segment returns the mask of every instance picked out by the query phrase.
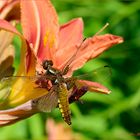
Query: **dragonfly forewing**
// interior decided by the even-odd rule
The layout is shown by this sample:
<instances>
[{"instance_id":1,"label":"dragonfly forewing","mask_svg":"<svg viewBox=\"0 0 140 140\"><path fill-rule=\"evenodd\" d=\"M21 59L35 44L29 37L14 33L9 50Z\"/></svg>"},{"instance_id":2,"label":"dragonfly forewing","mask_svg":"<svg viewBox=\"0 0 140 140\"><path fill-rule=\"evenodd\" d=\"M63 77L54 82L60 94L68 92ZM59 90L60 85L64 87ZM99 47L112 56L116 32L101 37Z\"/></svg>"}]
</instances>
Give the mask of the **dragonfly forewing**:
<instances>
[{"instance_id":1,"label":"dragonfly forewing","mask_svg":"<svg viewBox=\"0 0 140 140\"><path fill-rule=\"evenodd\" d=\"M42 88L41 82L43 81L45 86L45 79L47 79L46 76L41 76L43 77L39 76L13 76L9 77L5 77L0 80L0 102L6 100L9 96L12 100L14 97L19 98L20 98L22 93L25 93L30 99L33 99L42 96L40 95L44 95L46 92L47 91L45 87ZM27 95L31 95L31 97L30 97ZM47 88L47 83L46 86Z\"/></svg>"},{"instance_id":2,"label":"dragonfly forewing","mask_svg":"<svg viewBox=\"0 0 140 140\"><path fill-rule=\"evenodd\" d=\"M100 67L94 70L82 75L76 76L74 77L81 80L86 80L93 81L102 82L109 78L111 75L111 68L108 66L102 66L104 67Z\"/></svg>"},{"instance_id":3,"label":"dragonfly forewing","mask_svg":"<svg viewBox=\"0 0 140 140\"><path fill-rule=\"evenodd\" d=\"M0 103L4 101L9 95L11 91L11 84L12 84L10 79L8 78L2 78L0 81Z\"/></svg>"}]
</instances>

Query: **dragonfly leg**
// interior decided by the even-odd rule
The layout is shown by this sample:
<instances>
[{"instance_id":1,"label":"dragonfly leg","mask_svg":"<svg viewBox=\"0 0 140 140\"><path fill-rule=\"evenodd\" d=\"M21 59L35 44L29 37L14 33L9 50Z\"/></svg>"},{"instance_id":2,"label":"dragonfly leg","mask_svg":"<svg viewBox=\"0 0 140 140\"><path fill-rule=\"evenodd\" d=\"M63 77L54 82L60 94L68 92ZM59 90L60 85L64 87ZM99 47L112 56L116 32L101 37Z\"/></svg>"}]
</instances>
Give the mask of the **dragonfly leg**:
<instances>
[{"instance_id":1,"label":"dragonfly leg","mask_svg":"<svg viewBox=\"0 0 140 140\"><path fill-rule=\"evenodd\" d=\"M68 73L69 69L69 65L68 65L62 70L61 74L64 75L66 75Z\"/></svg>"},{"instance_id":2,"label":"dragonfly leg","mask_svg":"<svg viewBox=\"0 0 140 140\"><path fill-rule=\"evenodd\" d=\"M65 82L67 86L68 91L69 90L75 86L75 81L76 79L72 77L70 78L65 78Z\"/></svg>"}]
</instances>

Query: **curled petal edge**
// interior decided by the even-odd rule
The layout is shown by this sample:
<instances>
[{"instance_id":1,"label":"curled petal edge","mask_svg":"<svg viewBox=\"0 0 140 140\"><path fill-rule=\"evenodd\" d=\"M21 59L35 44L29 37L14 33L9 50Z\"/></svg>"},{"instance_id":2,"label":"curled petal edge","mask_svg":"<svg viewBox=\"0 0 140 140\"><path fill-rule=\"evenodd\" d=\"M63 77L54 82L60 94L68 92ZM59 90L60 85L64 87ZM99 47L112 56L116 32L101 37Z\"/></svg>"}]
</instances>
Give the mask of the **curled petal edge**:
<instances>
[{"instance_id":1,"label":"curled petal edge","mask_svg":"<svg viewBox=\"0 0 140 140\"><path fill-rule=\"evenodd\" d=\"M27 102L15 108L6 110L1 110L0 113L0 127L6 126L9 125L16 123L16 122L27 118L39 112L33 105L32 107L32 102L30 101Z\"/></svg>"},{"instance_id":2,"label":"curled petal edge","mask_svg":"<svg viewBox=\"0 0 140 140\"><path fill-rule=\"evenodd\" d=\"M105 94L110 94L111 92L109 89L99 83L95 82L88 81L84 80L78 80L76 83L78 87L80 87L84 86L88 88L88 91L100 93Z\"/></svg>"}]
</instances>

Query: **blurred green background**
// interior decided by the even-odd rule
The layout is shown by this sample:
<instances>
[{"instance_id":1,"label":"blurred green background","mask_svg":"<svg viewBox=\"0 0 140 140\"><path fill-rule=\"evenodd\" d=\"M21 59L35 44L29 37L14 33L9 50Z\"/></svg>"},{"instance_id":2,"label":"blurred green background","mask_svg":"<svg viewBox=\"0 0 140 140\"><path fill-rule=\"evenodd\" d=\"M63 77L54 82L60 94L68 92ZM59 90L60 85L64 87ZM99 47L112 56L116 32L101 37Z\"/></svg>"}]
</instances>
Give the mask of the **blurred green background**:
<instances>
[{"instance_id":1,"label":"blurred green background","mask_svg":"<svg viewBox=\"0 0 140 140\"><path fill-rule=\"evenodd\" d=\"M74 139L87 140L101 139L114 140L126 140L124 139L131 140L140 139L140 71L140 0L58 0L52 0L53 3L58 13L60 22L62 24L72 19L72 18L81 17L83 18L85 26L84 33L85 37L92 36L108 22L110 23L110 26L105 29L102 34L106 33L110 33L124 37L125 42L122 44L113 47L104 53L99 57L87 63L82 69L78 70L76 74L85 73L98 67L102 66L106 64L110 65L112 70L112 76L102 82L113 92L109 95L105 95L94 93L86 93L81 99L83 103L79 102L74 103L71 105L72 117L72 126L70 126L74 134L78 134L78 138ZM30 118L23 121L17 123L11 126L0 128L0 140L31 139L40 140L47 139L47 134L45 128L46 121L48 117L54 118L55 121L59 122L63 122L63 121L59 112L57 108L52 113L48 113L38 114ZM18 45L18 42L13 42Z\"/></svg>"}]
</instances>

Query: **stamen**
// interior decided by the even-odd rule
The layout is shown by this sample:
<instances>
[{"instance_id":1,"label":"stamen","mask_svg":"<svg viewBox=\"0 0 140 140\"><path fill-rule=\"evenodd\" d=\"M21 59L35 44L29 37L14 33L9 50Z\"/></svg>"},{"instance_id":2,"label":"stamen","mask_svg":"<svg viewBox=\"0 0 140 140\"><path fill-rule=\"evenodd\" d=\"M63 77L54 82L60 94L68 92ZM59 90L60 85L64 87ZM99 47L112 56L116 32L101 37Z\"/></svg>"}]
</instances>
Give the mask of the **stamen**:
<instances>
[{"instance_id":1,"label":"stamen","mask_svg":"<svg viewBox=\"0 0 140 140\"><path fill-rule=\"evenodd\" d=\"M95 35L95 36L100 34L105 28L107 28L108 25L109 27L109 23L106 23Z\"/></svg>"}]
</instances>

